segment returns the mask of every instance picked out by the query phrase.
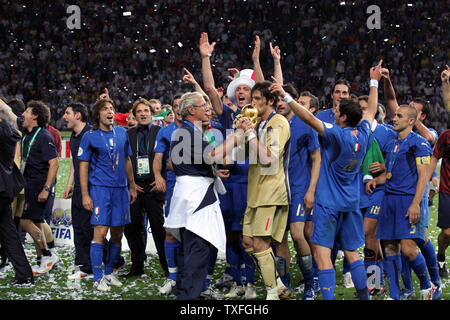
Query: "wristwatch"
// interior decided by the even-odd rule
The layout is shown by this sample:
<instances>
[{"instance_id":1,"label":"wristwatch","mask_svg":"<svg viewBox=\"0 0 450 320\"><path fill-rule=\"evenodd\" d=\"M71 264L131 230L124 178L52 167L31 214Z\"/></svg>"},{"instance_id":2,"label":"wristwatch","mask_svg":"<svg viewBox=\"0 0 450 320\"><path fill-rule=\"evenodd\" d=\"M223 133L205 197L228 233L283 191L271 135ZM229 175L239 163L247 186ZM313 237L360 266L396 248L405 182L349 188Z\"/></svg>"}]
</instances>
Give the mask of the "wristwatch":
<instances>
[{"instance_id":1,"label":"wristwatch","mask_svg":"<svg viewBox=\"0 0 450 320\"><path fill-rule=\"evenodd\" d=\"M50 192L50 186L45 185L43 189L48 192Z\"/></svg>"}]
</instances>

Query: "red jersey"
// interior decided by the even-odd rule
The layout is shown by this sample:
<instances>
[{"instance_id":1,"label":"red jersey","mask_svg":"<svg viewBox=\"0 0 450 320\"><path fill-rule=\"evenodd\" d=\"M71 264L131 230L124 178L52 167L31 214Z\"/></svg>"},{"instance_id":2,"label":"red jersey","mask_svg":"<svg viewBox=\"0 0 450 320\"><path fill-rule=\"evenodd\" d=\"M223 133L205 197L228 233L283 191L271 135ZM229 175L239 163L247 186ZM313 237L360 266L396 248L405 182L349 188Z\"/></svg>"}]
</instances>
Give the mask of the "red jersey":
<instances>
[{"instance_id":1,"label":"red jersey","mask_svg":"<svg viewBox=\"0 0 450 320\"><path fill-rule=\"evenodd\" d=\"M60 153L62 149L62 145L61 136L59 130L50 125L48 125L47 129L51 135L55 143L55 145L57 149L58 154Z\"/></svg>"},{"instance_id":2,"label":"red jersey","mask_svg":"<svg viewBox=\"0 0 450 320\"><path fill-rule=\"evenodd\" d=\"M450 128L442 133L439 137L435 146L433 150L433 156L438 159L442 159L441 167L440 172L440 181L439 192L450 194Z\"/></svg>"}]
</instances>

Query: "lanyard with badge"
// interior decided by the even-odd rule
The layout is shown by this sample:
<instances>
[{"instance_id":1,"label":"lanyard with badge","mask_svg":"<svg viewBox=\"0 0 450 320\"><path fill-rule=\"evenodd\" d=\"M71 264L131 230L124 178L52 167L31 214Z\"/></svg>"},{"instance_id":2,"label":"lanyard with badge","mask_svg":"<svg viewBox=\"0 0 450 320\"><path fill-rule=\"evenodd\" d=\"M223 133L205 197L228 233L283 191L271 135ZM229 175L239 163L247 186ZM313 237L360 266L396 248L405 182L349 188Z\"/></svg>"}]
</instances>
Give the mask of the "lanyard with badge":
<instances>
[{"instance_id":1,"label":"lanyard with badge","mask_svg":"<svg viewBox=\"0 0 450 320\"><path fill-rule=\"evenodd\" d=\"M23 157L24 153L23 151L24 147L24 142L27 136L27 135L24 136L21 143L21 148L22 158L20 166L20 171L23 175L25 170L27 160L28 160L30 154L31 148L37 136L41 129L41 127L39 127L33 136L28 145L28 150L25 158Z\"/></svg>"},{"instance_id":2,"label":"lanyard with badge","mask_svg":"<svg viewBox=\"0 0 450 320\"><path fill-rule=\"evenodd\" d=\"M100 134L103 139L105 143L107 152L109 157L111 161L110 164L114 172L117 165L118 166L119 157L119 153L116 154L117 145L116 140L116 134L113 126L112 132L113 130L113 138L109 138L109 145L102 131L100 129ZM111 154L111 150L112 148L112 152Z\"/></svg>"},{"instance_id":3,"label":"lanyard with badge","mask_svg":"<svg viewBox=\"0 0 450 320\"><path fill-rule=\"evenodd\" d=\"M396 140L392 154L392 158L387 162L387 171L386 178L391 180L393 167L400 153L400 148L402 145L406 145L406 143L410 135L408 135L403 141L398 139L396 139Z\"/></svg>"},{"instance_id":4,"label":"lanyard with badge","mask_svg":"<svg viewBox=\"0 0 450 320\"><path fill-rule=\"evenodd\" d=\"M150 174L150 165L148 156L149 144L149 139L147 139L147 154L144 156L139 156L139 137L137 134L137 150L136 154L137 160L137 174L140 175L145 175Z\"/></svg>"}]
</instances>

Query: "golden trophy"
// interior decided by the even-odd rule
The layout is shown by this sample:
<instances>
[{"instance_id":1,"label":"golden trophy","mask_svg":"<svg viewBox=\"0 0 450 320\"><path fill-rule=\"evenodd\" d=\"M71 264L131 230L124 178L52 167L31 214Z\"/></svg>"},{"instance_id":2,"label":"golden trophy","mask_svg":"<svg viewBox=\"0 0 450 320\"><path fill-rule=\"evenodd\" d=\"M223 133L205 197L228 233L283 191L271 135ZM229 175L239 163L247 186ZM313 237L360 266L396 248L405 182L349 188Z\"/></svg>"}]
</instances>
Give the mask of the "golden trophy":
<instances>
[{"instance_id":1,"label":"golden trophy","mask_svg":"<svg viewBox=\"0 0 450 320\"><path fill-rule=\"evenodd\" d=\"M248 118L252 123L253 128L256 129L257 126L260 121L260 117L258 117L258 111L256 107L250 104L246 104L241 110L240 114L236 116L236 117L233 122L233 129L237 129L238 128L238 124L241 118L244 117Z\"/></svg>"}]
</instances>

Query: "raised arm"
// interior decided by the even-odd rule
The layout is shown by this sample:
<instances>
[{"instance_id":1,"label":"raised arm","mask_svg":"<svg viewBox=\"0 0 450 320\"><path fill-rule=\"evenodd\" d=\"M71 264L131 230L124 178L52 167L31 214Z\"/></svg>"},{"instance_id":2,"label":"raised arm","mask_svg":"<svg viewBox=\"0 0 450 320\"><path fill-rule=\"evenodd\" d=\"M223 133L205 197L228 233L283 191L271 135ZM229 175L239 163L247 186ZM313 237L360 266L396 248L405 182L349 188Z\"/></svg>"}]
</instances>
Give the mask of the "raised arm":
<instances>
[{"instance_id":1,"label":"raised arm","mask_svg":"<svg viewBox=\"0 0 450 320\"><path fill-rule=\"evenodd\" d=\"M450 67L446 64L446 69L442 71L441 75L442 85L442 92L444 104L447 111L448 112L450 112L450 85L449 81L450 75Z\"/></svg>"},{"instance_id":2,"label":"raised arm","mask_svg":"<svg viewBox=\"0 0 450 320\"><path fill-rule=\"evenodd\" d=\"M201 35L199 48L202 61L202 70L203 86L204 90L210 99L213 108L215 112L218 116L221 116L223 111L223 105L218 93L216 89L210 61L210 57L214 49L216 42L213 42L211 45L209 42L207 33L202 33Z\"/></svg>"},{"instance_id":3,"label":"raised arm","mask_svg":"<svg viewBox=\"0 0 450 320\"><path fill-rule=\"evenodd\" d=\"M281 65L281 52L278 46L273 47L271 42L268 44L270 45L270 49L274 62L274 77L278 80L276 81L282 85L283 85L283 77Z\"/></svg>"},{"instance_id":4,"label":"raised arm","mask_svg":"<svg viewBox=\"0 0 450 320\"><path fill-rule=\"evenodd\" d=\"M398 103L396 97L395 91L393 87L392 83L390 79L390 73L388 69L386 68L382 68L381 73L384 79L384 94L387 106L391 117L394 115L398 107Z\"/></svg>"},{"instance_id":5,"label":"raised arm","mask_svg":"<svg viewBox=\"0 0 450 320\"><path fill-rule=\"evenodd\" d=\"M378 83L382 76L381 69L382 60L381 59L378 65L370 69L370 82L369 89L368 110L364 115L363 120L368 120L371 125L375 117L377 111L378 101Z\"/></svg>"},{"instance_id":6,"label":"raised arm","mask_svg":"<svg viewBox=\"0 0 450 320\"><path fill-rule=\"evenodd\" d=\"M183 68L186 74L183 77L183 82L187 84L191 84L194 86L195 90L196 91L203 95L207 95L199 84L196 80L194 76L185 68Z\"/></svg>"},{"instance_id":7,"label":"raised arm","mask_svg":"<svg viewBox=\"0 0 450 320\"><path fill-rule=\"evenodd\" d=\"M260 64L260 59L259 61L260 53L260 39L258 35L255 36L254 50L253 48L252 58L254 67L255 77L255 82L260 82L264 81L264 77Z\"/></svg>"},{"instance_id":8,"label":"raised arm","mask_svg":"<svg viewBox=\"0 0 450 320\"><path fill-rule=\"evenodd\" d=\"M317 131L320 136L324 136L324 129L323 122L317 118L306 108L302 106L297 102L288 94L285 92L280 83L278 83L276 78L272 77L274 82L270 88L271 92L283 97L284 102L288 103L294 113L304 122L312 128Z\"/></svg>"}]
</instances>

